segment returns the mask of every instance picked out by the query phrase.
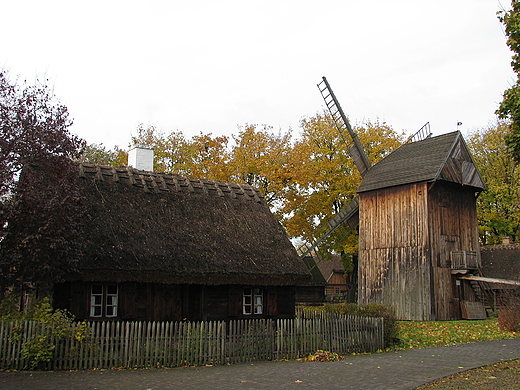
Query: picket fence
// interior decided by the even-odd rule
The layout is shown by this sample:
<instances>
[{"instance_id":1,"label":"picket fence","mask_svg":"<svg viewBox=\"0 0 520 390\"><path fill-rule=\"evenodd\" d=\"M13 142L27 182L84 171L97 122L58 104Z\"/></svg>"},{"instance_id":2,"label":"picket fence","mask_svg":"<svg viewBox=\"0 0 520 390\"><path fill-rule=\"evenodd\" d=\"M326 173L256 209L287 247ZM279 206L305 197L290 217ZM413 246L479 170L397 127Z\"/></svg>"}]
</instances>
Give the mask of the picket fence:
<instances>
[{"instance_id":1,"label":"picket fence","mask_svg":"<svg viewBox=\"0 0 520 390\"><path fill-rule=\"evenodd\" d=\"M33 368L44 369L74 369L164 367L215 365L260 361L301 358L322 350L344 354L355 352L371 352L383 348L383 323L381 318L371 318L336 315L325 318L273 320L267 319L199 322L94 322L69 324L67 329L57 330L39 322L29 321L24 322L10 321L0 322L0 370ZM34 365L34 354L39 352L49 353L50 360Z\"/></svg>"}]
</instances>

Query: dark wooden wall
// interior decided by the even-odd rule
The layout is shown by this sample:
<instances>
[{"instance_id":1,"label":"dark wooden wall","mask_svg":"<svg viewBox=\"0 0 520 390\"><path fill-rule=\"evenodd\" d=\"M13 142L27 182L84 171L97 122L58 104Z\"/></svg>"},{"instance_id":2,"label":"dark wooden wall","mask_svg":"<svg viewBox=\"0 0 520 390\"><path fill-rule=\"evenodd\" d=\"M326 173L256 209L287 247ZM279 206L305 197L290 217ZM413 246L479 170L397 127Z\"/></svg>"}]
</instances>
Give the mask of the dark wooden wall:
<instances>
[{"instance_id":1,"label":"dark wooden wall","mask_svg":"<svg viewBox=\"0 0 520 390\"><path fill-rule=\"evenodd\" d=\"M436 182L429 192L428 212L429 238L429 248L434 276L433 280L435 319L440 320L447 320L460 319L460 300L475 300L474 295L462 294L456 286L456 276L451 274L451 263L450 252L462 250L479 252L478 229L475 192L472 187L462 186L444 182Z\"/></svg>"},{"instance_id":2,"label":"dark wooden wall","mask_svg":"<svg viewBox=\"0 0 520 390\"><path fill-rule=\"evenodd\" d=\"M243 286L233 285L206 286L202 285L172 285L148 283L125 282L118 284L118 314L117 319L126 320L171 321L189 320L193 321L206 320L221 320L245 318L292 318L295 314L295 286L274 286L262 287L264 298L264 308L262 316L243 316L242 311L242 300ZM90 319L90 300L91 282L63 282L55 285L53 299L55 307L69 310L79 320Z\"/></svg>"}]
</instances>

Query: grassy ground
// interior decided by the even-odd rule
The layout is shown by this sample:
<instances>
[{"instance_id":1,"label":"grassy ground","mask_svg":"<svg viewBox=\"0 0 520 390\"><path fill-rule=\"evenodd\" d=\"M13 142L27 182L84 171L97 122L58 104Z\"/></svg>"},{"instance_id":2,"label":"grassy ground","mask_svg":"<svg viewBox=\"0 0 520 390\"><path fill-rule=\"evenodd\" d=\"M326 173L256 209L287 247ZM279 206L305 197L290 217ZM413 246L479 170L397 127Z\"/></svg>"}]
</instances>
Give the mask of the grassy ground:
<instances>
[{"instance_id":1,"label":"grassy ground","mask_svg":"<svg viewBox=\"0 0 520 390\"><path fill-rule=\"evenodd\" d=\"M496 319L488 319L484 320L433 322L400 322L400 337L401 343L393 348L398 349L425 348L475 342L513 338L520 337L520 333L500 330ZM477 369L467 371L434 381L417 389L520 389L520 360L491 365Z\"/></svg>"},{"instance_id":2,"label":"grassy ground","mask_svg":"<svg viewBox=\"0 0 520 390\"><path fill-rule=\"evenodd\" d=\"M462 389L503 389L516 390L520 389L520 359L513 361L500 363L460 373L444 378L439 379L417 388L417 390L434 389L443 389L447 390Z\"/></svg>"},{"instance_id":3,"label":"grassy ground","mask_svg":"<svg viewBox=\"0 0 520 390\"><path fill-rule=\"evenodd\" d=\"M395 349L404 349L425 348L493 340L506 339L520 337L520 333L510 332L500 330L498 326L498 322L496 318L490 318L485 320L457 321L420 322L402 321L399 322L399 337L401 342Z\"/></svg>"}]
</instances>

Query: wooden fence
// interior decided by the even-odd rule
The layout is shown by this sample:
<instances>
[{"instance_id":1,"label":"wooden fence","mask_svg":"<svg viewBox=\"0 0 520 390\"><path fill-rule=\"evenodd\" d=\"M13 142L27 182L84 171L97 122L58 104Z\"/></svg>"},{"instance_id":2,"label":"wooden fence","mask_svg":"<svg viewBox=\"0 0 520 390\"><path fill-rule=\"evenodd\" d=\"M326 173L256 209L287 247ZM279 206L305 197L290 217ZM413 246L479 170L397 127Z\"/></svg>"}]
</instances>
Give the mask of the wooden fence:
<instances>
[{"instance_id":1,"label":"wooden fence","mask_svg":"<svg viewBox=\"0 0 520 390\"><path fill-rule=\"evenodd\" d=\"M104 322L73 323L58 332L47 325L37 322L24 322L8 321L0 322L0 369L72 369L160 367L211 365L285 359L294 359L307 356L319 350L324 350L344 354L355 352L371 352L383 348L383 323L381 318L367 318L337 315L325 318L276 320L249 320L198 322ZM39 353L47 353L50 359L35 365L35 355Z\"/></svg>"}]
</instances>

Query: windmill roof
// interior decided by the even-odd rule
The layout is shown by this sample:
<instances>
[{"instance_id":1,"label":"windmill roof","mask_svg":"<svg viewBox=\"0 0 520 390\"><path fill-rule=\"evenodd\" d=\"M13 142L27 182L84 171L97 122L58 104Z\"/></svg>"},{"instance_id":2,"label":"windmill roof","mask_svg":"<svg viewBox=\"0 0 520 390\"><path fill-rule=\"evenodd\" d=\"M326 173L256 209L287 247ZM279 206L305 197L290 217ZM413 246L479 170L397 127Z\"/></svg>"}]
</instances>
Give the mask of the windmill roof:
<instances>
[{"instance_id":1,"label":"windmill roof","mask_svg":"<svg viewBox=\"0 0 520 390\"><path fill-rule=\"evenodd\" d=\"M273 215L259 191L250 185L189 178L177 175L139 171L129 167L119 168L88 164L78 164L79 184L89 216L83 223L83 231L87 241L83 257L78 266L80 273L69 277L87 280L122 282L129 281L169 283L293 285L310 281L310 275L278 220Z\"/></svg>"},{"instance_id":2,"label":"windmill roof","mask_svg":"<svg viewBox=\"0 0 520 390\"><path fill-rule=\"evenodd\" d=\"M369 169L357 191L363 192L419 182L428 182L442 180L474 187L479 190L485 189L485 184L472 158L460 132L456 131L442 135L425 139L420 141L404 144Z\"/></svg>"}]
</instances>

